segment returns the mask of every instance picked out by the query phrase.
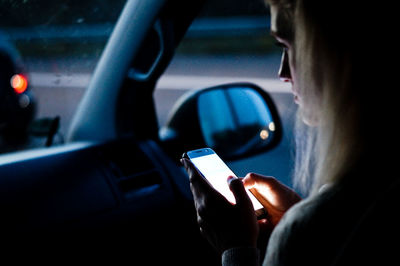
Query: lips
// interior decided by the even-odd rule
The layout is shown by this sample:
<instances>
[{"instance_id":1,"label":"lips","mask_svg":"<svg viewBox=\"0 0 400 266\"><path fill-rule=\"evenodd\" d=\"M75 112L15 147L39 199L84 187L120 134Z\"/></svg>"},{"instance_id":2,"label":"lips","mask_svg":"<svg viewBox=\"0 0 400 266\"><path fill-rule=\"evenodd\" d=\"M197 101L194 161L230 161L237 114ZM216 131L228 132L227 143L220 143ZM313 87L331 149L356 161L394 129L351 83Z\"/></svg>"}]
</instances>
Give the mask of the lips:
<instances>
[{"instance_id":1,"label":"lips","mask_svg":"<svg viewBox=\"0 0 400 266\"><path fill-rule=\"evenodd\" d=\"M297 87L294 86L294 84L293 80L290 80L292 87L291 85L292 89L292 92L294 96L294 101L297 105L298 103L299 105L300 99L298 92Z\"/></svg>"},{"instance_id":2,"label":"lips","mask_svg":"<svg viewBox=\"0 0 400 266\"><path fill-rule=\"evenodd\" d=\"M280 76L280 80L287 83L289 82L291 83L292 91L292 92L294 96L294 102L297 104L299 104L300 101L296 88L295 88L293 80L291 78L281 77Z\"/></svg>"},{"instance_id":3,"label":"lips","mask_svg":"<svg viewBox=\"0 0 400 266\"><path fill-rule=\"evenodd\" d=\"M294 102L297 104L299 104L300 101L298 95L294 94Z\"/></svg>"}]
</instances>

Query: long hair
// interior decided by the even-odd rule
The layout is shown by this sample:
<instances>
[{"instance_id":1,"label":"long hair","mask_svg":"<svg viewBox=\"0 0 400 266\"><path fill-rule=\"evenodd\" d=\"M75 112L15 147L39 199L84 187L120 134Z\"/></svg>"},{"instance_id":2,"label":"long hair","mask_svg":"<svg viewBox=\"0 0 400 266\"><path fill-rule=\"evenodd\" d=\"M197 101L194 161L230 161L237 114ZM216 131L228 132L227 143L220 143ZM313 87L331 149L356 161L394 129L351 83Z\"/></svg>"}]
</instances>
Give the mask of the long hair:
<instances>
[{"instance_id":1,"label":"long hair","mask_svg":"<svg viewBox=\"0 0 400 266\"><path fill-rule=\"evenodd\" d=\"M386 72L382 70L391 62L381 53L384 46L381 40L371 35L394 28L393 17L386 6L369 5L363 1L297 0L294 15L295 34L294 43L297 69L302 96L307 107L302 110L302 116L311 117L316 121L315 126L296 128L297 137L295 183L313 194L324 184L338 182L344 178L350 177L355 168L362 166L376 172L386 166L387 161L373 156L388 156L390 142L397 150L399 146L399 138L392 132L397 130L394 126L397 119L395 110L396 100L378 89L382 87L389 87L391 83L383 79ZM389 17L369 23L372 17L380 8ZM392 124L387 123L386 133L378 123L392 120ZM390 75L395 75L396 70L390 69ZM390 42L395 43L394 39L389 35Z\"/></svg>"}]
</instances>

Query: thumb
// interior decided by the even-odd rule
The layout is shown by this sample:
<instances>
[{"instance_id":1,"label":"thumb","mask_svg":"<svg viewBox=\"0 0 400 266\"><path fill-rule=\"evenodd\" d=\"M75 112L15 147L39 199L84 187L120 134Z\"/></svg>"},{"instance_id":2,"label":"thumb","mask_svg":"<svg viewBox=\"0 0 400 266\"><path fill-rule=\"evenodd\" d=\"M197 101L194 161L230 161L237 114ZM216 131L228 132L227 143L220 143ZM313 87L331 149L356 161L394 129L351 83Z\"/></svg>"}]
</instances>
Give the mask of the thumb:
<instances>
[{"instance_id":1,"label":"thumb","mask_svg":"<svg viewBox=\"0 0 400 266\"><path fill-rule=\"evenodd\" d=\"M241 205L249 205L251 206L252 204L248 195L241 180L237 178L231 177L228 178L228 183L229 187L233 194L235 198L236 202L236 204Z\"/></svg>"}]
</instances>

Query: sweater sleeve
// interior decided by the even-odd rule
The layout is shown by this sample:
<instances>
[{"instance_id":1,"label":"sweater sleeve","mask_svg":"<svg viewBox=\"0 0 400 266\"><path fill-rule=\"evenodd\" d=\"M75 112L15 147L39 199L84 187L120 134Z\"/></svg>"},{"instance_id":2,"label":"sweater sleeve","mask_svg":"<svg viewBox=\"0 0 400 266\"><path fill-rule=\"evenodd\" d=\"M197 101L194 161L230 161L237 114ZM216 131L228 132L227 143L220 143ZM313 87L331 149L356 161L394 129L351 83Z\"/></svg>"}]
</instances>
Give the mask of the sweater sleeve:
<instances>
[{"instance_id":1,"label":"sweater sleeve","mask_svg":"<svg viewBox=\"0 0 400 266\"><path fill-rule=\"evenodd\" d=\"M222 255L222 266L239 266L243 265L250 266L259 266L260 264L259 251L257 248L249 247L240 247L238 248L234 248L226 250Z\"/></svg>"}]
</instances>

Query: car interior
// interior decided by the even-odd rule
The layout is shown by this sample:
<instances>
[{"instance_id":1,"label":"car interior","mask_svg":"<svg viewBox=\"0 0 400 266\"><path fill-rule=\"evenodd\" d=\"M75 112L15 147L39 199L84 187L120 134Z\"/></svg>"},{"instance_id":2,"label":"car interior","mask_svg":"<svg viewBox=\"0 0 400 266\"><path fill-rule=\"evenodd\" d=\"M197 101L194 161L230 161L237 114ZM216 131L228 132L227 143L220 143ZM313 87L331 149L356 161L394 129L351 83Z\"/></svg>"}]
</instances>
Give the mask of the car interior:
<instances>
[{"instance_id":1,"label":"car interior","mask_svg":"<svg viewBox=\"0 0 400 266\"><path fill-rule=\"evenodd\" d=\"M268 89L245 81L241 83L219 84L184 96L174 107L165 126L158 125L153 96L156 85L173 57L176 48L206 0L185 1L181 0L150 0L142 1L128 0L110 37L81 102L75 114L64 145L0 155L0 193L2 238L10 249L31 253L37 258L54 256L58 258L83 258L92 262L109 258L141 265L165 264L180 265L220 265L219 257L200 234L187 175L179 161L185 151L208 146L214 148L238 175L244 175L249 171L264 172L277 177L284 183L290 183L290 172L292 161L292 131L295 108L290 108L292 99L288 93L268 93Z\"/></svg>"}]
</instances>

